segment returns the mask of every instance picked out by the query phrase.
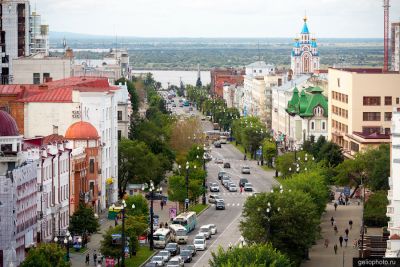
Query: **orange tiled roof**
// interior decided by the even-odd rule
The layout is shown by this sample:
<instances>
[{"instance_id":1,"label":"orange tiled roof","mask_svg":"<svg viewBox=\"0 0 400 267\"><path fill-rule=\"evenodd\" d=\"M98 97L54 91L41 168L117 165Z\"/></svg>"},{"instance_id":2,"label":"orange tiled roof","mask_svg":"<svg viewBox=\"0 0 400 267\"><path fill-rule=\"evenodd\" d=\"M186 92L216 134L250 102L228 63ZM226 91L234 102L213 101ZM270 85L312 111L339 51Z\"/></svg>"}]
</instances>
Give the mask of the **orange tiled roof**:
<instances>
[{"instance_id":1,"label":"orange tiled roof","mask_svg":"<svg viewBox=\"0 0 400 267\"><path fill-rule=\"evenodd\" d=\"M93 140L93 139L97 140L99 137L98 133L96 129L93 125L88 122L82 121L73 124L68 128L65 134L65 138L67 139L74 140Z\"/></svg>"}]
</instances>

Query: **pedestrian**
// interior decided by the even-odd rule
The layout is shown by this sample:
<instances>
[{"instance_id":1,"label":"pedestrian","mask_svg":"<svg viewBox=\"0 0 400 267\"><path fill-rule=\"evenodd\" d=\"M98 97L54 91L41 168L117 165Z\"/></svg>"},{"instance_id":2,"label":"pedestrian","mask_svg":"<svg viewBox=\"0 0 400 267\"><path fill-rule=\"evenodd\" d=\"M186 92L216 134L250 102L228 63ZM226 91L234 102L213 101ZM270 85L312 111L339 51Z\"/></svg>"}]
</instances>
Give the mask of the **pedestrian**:
<instances>
[{"instance_id":1,"label":"pedestrian","mask_svg":"<svg viewBox=\"0 0 400 267\"><path fill-rule=\"evenodd\" d=\"M349 199L347 195L345 198L345 202L347 206L348 205Z\"/></svg>"},{"instance_id":2,"label":"pedestrian","mask_svg":"<svg viewBox=\"0 0 400 267\"><path fill-rule=\"evenodd\" d=\"M353 221L351 220L349 220L350 231L352 229Z\"/></svg>"},{"instance_id":3,"label":"pedestrian","mask_svg":"<svg viewBox=\"0 0 400 267\"><path fill-rule=\"evenodd\" d=\"M340 247L342 247L343 239L343 238L341 235L339 238Z\"/></svg>"},{"instance_id":4,"label":"pedestrian","mask_svg":"<svg viewBox=\"0 0 400 267\"><path fill-rule=\"evenodd\" d=\"M324 246L325 244L325 248L327 248L329 244L329 240L327 239L325 239Z\"/></svg>"},{"instance_id":5,"label":"pedestrian","mask_svg":"<svg viewBox=\"0 0 400 267\"><path fill-rule=\"evenodd\" d=\"M168 224L169 223L165 222L165 228L168 228Z\"/></svg>"},{"instance_id":6,"label":"pedestrian","mask_svg":"<svg viewBox=\"0 0 400 267\"><path fill-rule=\"evenodd\" d=\"M336 220L334 220L333 223L334 226L338 225L336 224Z\"/></svg>"},{"instance_id":7,"label":"pedestrian","mask_svg":"<svg viewBox=\"0 0 400 267\"><path fill-rule=\"evenodd\" d=\"M349 229L347 228L346 227L345 232L345 233L347 237L349 233Z\"/></svg>"},{"instance_id":8,"label":"pedestrian","mask_svg":"<svg viewBox=\"0 0 400 267\"><path fill-rule=\"evenodd\" d=\"M247 155L245 153L244 158L244 160L247 160Z\"/></svg>"},{"instance_id":9,"label":"pedestrian","mask_svg":"<svg viewBox=\"0 0 400 267\"><path fill-rule=\"evenodd\" d=\"M334 229L335 235L338 233L338 229L336 225L334 225Z\"/></svg>"},{"instance_id":10,"label":"pedestrian","mask_svg":"<svg viewBox=\"0 0 400 267\"><path fill-rule=\"evenodd\" d=\"M334 246L334 251L336 255L337 253L338 247L336 243Z\"/></svg>"},{"instance_id":11,"label":"pedestrian","mask_svg":"<svg viewBox=\"0 0 400 267\"><path fill-rule=\"evenodd\" d=\"M96 250L94 250L93 259L95 267L96 266L97 258Z\"/></svg>"},{"instance_id":12,"label":"pedestrian","mask_svg":"<svg viewBox=\"0 0 400 267\"><path fill-rule=\"evenodd\" d=\"M345 243L345 247L347 247L348 241L348 236L345 236L344 239Z\"/></svg>"},{"instance_id":13,"label":"pedestrian","mask_svg":"<svg viewBox=\"0 0 400 267\"><path fill-rule=\"evenodd\" d=\"M116 215L115 220L115 226L119 225L118 224L118 217Z\"/></svg>"},{"instance_id":14,"label":"pedestrian","mask_svg":"<svg viewBox=\"0 0 400 267\"><path fill-rule=\"evenodd\" d=\"M86 257L85 261L86 265L89 265L90 263L90 256L88 252L86 255Z\"/></svg>"},{"instance_id":15,"label":"pedestrian","mask_svg":"<svg viewBox=\"0 0 400 267\"><path fill-rule=\"evenodd\" d=\"M335 212L337 209L337 207L338 205L336 201L334 204Z\"/></svg>"},{"instance_id":16,"label":"pedestrian","mask_svg":"<svg viewBox=\"0 0 400 267\"><path fill-rule=\"evenodd\" d=\"M161 209L162 210L163 210L164 204L163 200L162 199L160 203Z\"/></svg>"},{"instance_id":17,"label":"pedestrian","mask_svg":"<svg viewBox=\"0 0 400 267\"><path fill-rule=\"evenodd\" d=\"M163 228L163 223L161 222L159 227L162 228Z\"/></svg>"},{"instance_id":18,"label":"pedestrian","mask_svg":"<svg viewBox=\"0 0 400 267\"><path fill-rule=\"evenodd\" d=\"M243 188L241 184L240 186L240 193L244 192L243 191Z\"/></svg>"},{"instance_id":19,"label":"pedestrian","mask_svg":"<svg viewBox=\"0 0 400 267\"><path fill-rule=\"evenodd\" d=\"M334 220L333 215L330 220L331 222L331 226L333 226Z\"/></svg>"}]
</instances>

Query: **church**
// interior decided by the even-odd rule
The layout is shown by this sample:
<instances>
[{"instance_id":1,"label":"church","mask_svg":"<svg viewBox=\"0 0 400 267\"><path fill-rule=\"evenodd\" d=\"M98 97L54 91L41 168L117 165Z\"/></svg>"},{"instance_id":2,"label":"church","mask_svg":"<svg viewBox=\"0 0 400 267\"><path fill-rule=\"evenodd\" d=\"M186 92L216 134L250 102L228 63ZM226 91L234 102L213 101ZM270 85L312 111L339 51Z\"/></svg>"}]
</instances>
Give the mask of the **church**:
<instances>
[{"instance_id":1,"label":"church","mask_svg":"<svg viewBox=\"0 0 400 267\"><path fill-rule=\"evenodd\" d=\"M317 44L315 38L310 38L310 33L307 24L307 16L304 19L304 24L302 30L300 34L300 38L296 38L293 49L291 53L291 68L294 75L313 73L319 69L319 54Z\"/></svg>"}]
</instances>

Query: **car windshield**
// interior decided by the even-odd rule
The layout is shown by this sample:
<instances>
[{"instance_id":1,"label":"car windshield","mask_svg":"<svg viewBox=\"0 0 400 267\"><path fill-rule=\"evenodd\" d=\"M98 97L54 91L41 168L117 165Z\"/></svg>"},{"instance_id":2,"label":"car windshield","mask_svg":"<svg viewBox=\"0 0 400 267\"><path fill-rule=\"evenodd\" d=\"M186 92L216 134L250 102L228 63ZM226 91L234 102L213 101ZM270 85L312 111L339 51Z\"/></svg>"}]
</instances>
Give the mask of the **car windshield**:
<instances>
[{"instance_id":1,"label":"car windshield","mask_svg":"<svg viewBox=\"0 0 400 267\"><path fill-rule=\"evenodd\" d=\"M168 256L169 254L169 252L167 251L160 251L159 254L161 256Z\"/></svg>"},{"instance_id":2,"label":"car windshield","mask_svg":"<svg viewBox=\"0 0 400 267\"><path fill-rule=\"evenodd\" d=\"M250 183L246 183L245 186L251 187L253 185Z\"/></svg>"},{"instance_id":3,"label":"car windshield","mask_svg":"<svg viewBox=\"0 0 400 267\"><path fill-rule=\"evenodd\" d=\"M171 248L175 249L176 248L176 244L170 243L165 247L167 248Z\"/></svg>"},{"instance_id":4,"label":"car windshield","mask_svg":"<svg viewBox=\"0 0 400 267\"><path fill-rule=\"evenodd\" d=\"M201 228L200 231L200 232L205 233L209 232L207 231L209 230L205 228Z\"/></svg>"},{"instance_id":5,"label":"car windshield","mask_svg":"<svg viewBox=\"0 0 400 267\"><path fill-rule=\"evenodd\" d=\"M191 255L191 251L187 250L183 250L183 252L182 250L180 254L183 256L186 256Z\"/></svg>"},{"instance_id":6,"label":"car windshield","mask_svg":"<svg viewBox=\"0 0 400 267\"><path fill-rule=\"evenodd\" d=\"M162 241L166 239L165 238L163 235L154 235L153 238L154 240L158 240Z\"/></svg>"},{"instance_id":7,"label":"car windshield","mask_svg":"<svg viewBox=\"0 0 400 267\"><path fill-rule=\"evenodd\" d=\"M211 186L218 186L217 183L212 183Z\"/></svg>"},{"instance_id":8,"label":"car windshield","mask_svg":"<svg viewBox=\"0 0 400 267\"><path fill-rule=\"evenodd\" d=\"M195 239L194 243L197 244L202 244L205 242L201 239Z\"/></svg>"},{"instance_id":9,"label":"car windshield","mask_svg":"<svg viewBox=\"0 0 400 267\"><path fill-rule=\"evenodd\" d=\"M194 247L190 245L189 245L185 247L185 250L194 250Z\"/></svg>"},{"instance_id":10,"label":"car windshield","mask_svg":"<svg viewBox=\"0 0 400 267\"><path fill-rule=\"evenodd\" d=\"M163 259L163 257L161 256L155 256L151 259L154 261L162 261Z\"/></svg>"},{"instance_id":11,"label":"car windshield","mask_svg":"<svg viewBox=\"0 0 400 267\"><path fill-rule=\"evenodd\" d=\"M178 265L179 263L179 261L175 260L171 260L167 263L169 264Z\"/></svg>"}]
</instances>

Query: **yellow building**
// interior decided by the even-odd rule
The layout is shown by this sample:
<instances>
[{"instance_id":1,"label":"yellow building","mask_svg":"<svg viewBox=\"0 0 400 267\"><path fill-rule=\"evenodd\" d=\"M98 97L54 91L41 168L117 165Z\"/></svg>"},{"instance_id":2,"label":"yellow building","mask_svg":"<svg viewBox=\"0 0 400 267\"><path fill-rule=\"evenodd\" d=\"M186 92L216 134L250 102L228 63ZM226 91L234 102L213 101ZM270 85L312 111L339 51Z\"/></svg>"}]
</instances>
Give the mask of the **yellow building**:
<instances>
[{"instance_id":1,"label":"yellow building","mask_svg":"<svg viewBox=\"0 0 400 267\"><path fill-rule=\"evenodd\" d=\"M382 73L382 69L360 69L350 68L340 69L330 68L328 72L328 87L329 91L328 96L329 109L328 128L328 138L342 147L346 157L351 157L357 152L363 150L368 146L377 146L382 143L390 143L390 135L392 112L393 107L400 107L400 73Z\"/></svg>"}]
</instances>

